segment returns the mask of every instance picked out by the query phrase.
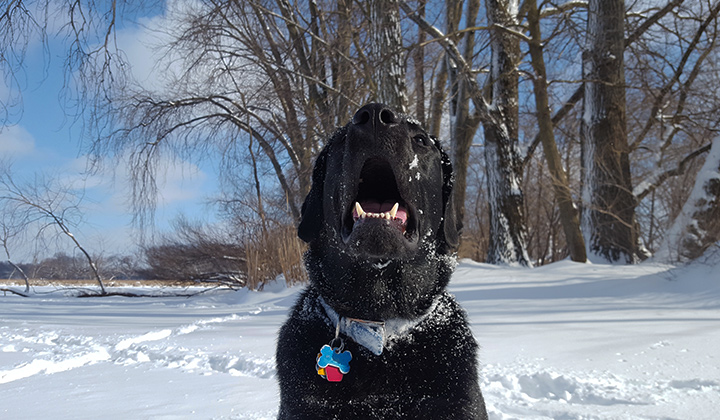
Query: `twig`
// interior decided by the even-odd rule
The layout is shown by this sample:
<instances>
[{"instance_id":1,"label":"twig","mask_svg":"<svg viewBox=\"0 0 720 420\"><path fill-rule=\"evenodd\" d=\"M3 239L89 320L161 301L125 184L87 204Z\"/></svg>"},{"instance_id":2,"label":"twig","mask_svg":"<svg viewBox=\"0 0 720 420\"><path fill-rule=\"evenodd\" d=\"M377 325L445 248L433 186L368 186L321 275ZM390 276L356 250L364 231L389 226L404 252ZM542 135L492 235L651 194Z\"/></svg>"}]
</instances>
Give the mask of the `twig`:
<instances>
[{"instance_id":1,"label":"twig","mask_svg":"<svg viewBox=\"0 0 720 420\"><path fill-rule=\"evenodd\" d=\"M5 293L9 292L23 297L29 297L29 295L17 291L12 289L6 288L0 288L0 292L1 291Z\"/></svg>"}]
</instances>

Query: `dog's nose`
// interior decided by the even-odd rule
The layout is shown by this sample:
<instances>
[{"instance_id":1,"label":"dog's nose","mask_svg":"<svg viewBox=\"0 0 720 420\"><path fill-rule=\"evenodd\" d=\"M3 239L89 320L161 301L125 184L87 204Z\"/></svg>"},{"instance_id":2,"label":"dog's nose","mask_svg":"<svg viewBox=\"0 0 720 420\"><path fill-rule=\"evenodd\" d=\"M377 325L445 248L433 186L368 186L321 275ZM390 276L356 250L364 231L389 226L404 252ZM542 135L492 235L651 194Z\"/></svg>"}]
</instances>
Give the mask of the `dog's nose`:
<instances>
[{"instance_id":1,"label":"dog's nose","mask_svg":"<svg viewBox=\"0 0 720 420\"><path fill-rule=\"evenodd\" d=\"M352 123L357 126L368 126L379 128L389 126L397 123L397 116L390 108L383 104L376 103L372 103L362 107L357 111L352 120Z\"/></svg>"}]
</instances>

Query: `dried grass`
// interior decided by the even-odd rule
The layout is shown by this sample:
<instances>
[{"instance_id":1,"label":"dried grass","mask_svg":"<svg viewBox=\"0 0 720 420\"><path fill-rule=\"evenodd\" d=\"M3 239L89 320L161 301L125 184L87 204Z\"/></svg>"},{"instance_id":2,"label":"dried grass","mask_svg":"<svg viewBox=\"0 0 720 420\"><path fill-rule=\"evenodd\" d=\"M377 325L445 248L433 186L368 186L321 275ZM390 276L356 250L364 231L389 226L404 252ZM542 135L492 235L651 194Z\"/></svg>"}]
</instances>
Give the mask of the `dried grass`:
<instances>
[{"instance_id":1,"label":"dried grass","mask_svg":"<svg viewBox=\"0 0 720 420\"><path fill-rule=\"evenodd\" d=\"M308 277L303 264L303 255L307 246L298 238L296 229L291 226L284 226L272 230L252 241L245 244L247 267L247 287L254 289L262 289L263 285L276 279L282 273L288 286L295 284L307 282Z\"/></svg>"}]
</instances>

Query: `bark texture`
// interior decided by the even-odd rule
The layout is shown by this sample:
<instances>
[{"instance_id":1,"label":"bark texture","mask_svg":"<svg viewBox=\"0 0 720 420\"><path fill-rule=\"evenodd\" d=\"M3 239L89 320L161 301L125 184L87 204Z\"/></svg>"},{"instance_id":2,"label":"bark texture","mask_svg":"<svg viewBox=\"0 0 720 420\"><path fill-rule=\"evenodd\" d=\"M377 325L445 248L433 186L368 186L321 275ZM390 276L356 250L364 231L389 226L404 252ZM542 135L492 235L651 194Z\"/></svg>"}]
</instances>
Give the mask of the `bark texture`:
<instances>
[{"instance_id":1,"label":"bark texture","mask_svg":"<svg viewBox=\"0 0 720 420\"><path fill-rule=\"evenodd\" d=\"M505 29L517 28L518 0L485 0L490 30L492 56L491 71L488 89L490 106L489 111L495 118L483 121L485 140L485 154L489 201L490 232L489 236L488 263L497 264L517 264L527 266L532 265L527 252L526 241L526 228L524 210L524 198L521 186L522 182L523 162L518 149L518 77L517 68L520 58L519 39Z\"/></svg>"},{"instance_id":2,"label":"bark texture","mask_svg":"<svg viewBox=\"0 0 720 420\"><path fill-rule=\"evenodd\" d=\"M635 217L636 201L632 191L627 134L624 64L624 0L589 0L587 46L583 59L585 87L583 116L581 133L583 157L583 212L582 223L589 254L610 262L635 263L639 257L638 235Z\"/></svg>"},{"instance_id":3,"label":"bark texture","mask_svg":"<svg viewBox=\"0 0 720 420\"><path fill-rule=\"evenodd\" d=\"M377 85L377 96L378 102L384 103L406 114L408 103L406 73L406 68L403 57L402 35L399 18L399 6L397 0L373 0L371 4L371 27L373 42L371 46L373 58L375 63L375 78Z\"/></svg>"}]
</instances>

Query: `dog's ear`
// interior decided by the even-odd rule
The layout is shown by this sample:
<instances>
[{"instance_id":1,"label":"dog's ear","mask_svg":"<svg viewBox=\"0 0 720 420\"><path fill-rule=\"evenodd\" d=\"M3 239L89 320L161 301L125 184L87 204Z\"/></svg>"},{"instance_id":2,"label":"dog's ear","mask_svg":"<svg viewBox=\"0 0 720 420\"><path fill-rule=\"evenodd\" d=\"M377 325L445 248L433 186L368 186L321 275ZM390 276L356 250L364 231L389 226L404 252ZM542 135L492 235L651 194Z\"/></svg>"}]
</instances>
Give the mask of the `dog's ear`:
<instances>
[{"instance_id":1,"label":"dog's ear","mask_svg":"<svg viewBox=\"0 0 720 420\"><path fill-rule=\"evenodd\" d=\"M321 229L324 220L323 209L323 187L325 178L328 147L325 147L317 157L314 166L312 177L312 186L302 205L300 222L298 226L298 237L307 243L309 243L317 237Z\"/></svg>"},{"instance_id":2,"label":"dog's ear","mask_svg":"<svg viewBox=\"0 0 720 420\"><path fill-rule=\"evenodd\" d=\"M439 232L441 244L440 250L444 253L451 253L459 244L459 239L462 226L462 220L459 220L454 204L453 195L453 186L454 178L451 160L441 147L439 141L435 139L435 143L440 152L443 177L442 197L443 201L443 221Z\"/></svg>"}]
</instances>

